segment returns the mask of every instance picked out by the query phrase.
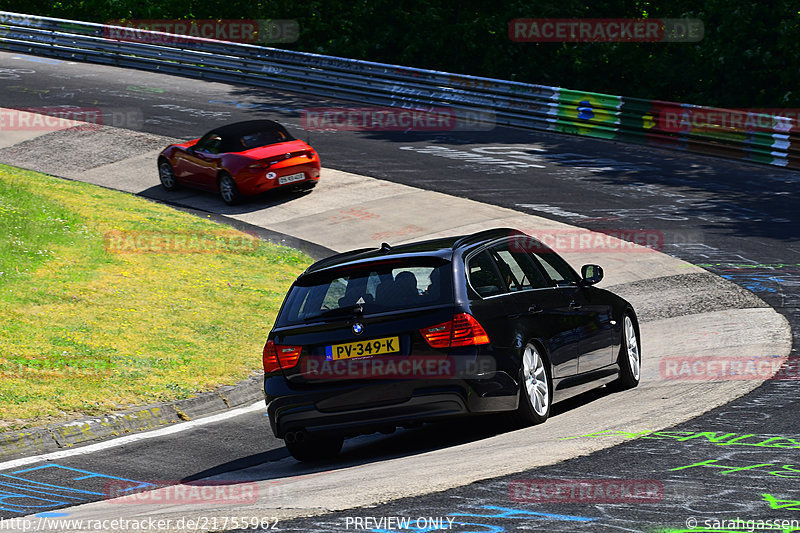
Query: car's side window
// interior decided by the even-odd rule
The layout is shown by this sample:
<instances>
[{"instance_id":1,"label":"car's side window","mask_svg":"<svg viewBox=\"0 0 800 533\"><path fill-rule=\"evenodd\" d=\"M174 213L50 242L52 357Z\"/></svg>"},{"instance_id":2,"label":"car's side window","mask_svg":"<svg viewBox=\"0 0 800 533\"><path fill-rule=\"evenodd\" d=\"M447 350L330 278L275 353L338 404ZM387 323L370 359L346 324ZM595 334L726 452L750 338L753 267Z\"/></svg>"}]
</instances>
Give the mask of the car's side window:
<instances>
[{"instance_id":1,"label":"car's side window","mask_svg":"<svg viewBox=\"0 0 800 533\"><path fill-rule=\"evenodd\" d=\"M196 150L205 152L213 154L218 154L222 143L222 139L219 135L215 134L209 134L196 143L195 148Z\"/></svg>"},{"instance_id":2,"label":"car's side window","mask_svg":"<svg viewBox=\"0 0 800 533\"><path fill-rule=\"evenodd\" d=\"M536 260L541 266L555 285L569 285L577 282L578 279L572 269L563 259L553 252L547 253L542 253L530 252L530 256Z\"/></svg>"},{"instance_id":3,"label":"car's side window","mask_svg":"<svg viewBox=\"0 0 800 533\"><path fill-rule=\"evenodd\" d=\"M483 251L469 259L467 273L470 284L475 291L482 297L492 296L505 292L505 288L494 261L488 251Z\"/></svg>"},{"instance_id":4,"label":"car's side window","mask_svg":"<svg viewBox=\"0 0 800 533\"><path fill-rule=\"evenodd\" d=\"M516 251L510 248L508 242L504 242L493 249L499 270L510 291L526 290L536 288L543 288L551 286L550 282L546 279L542 272L535 264L530 256L522 251Z\"/></svg>"}]
</instances>

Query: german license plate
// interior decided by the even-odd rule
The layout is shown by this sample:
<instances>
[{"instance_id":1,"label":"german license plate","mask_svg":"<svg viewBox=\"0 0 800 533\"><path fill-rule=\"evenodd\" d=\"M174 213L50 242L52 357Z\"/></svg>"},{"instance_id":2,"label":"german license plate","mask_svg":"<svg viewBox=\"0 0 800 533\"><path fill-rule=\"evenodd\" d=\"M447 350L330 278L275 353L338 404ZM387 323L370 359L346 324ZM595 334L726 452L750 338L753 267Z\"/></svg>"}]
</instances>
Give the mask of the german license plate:
<instances>
[{"instance_id":1,"label":"german license plate","mask_svg":"<svg viewBox=\"0 0 800 533\"><path fill-rule=\"evenodd\" d=\"M393 337L389 338L381 338L350 343L326 346L326 360L336 360L393 353L400 352L399 341L399 337Z\"/></svg>"},{"instance_id":2,"label":"german license plate","mask_svg":"<svg viewBox=\"0 0 800 533\"><path fill-rule=\"evenodd\" d=\"M277 182L281 185L301 181L305 179L305 175L302 171L301 173L294 174L286 176L279 177Z\"/></svg>"}]
</instances>

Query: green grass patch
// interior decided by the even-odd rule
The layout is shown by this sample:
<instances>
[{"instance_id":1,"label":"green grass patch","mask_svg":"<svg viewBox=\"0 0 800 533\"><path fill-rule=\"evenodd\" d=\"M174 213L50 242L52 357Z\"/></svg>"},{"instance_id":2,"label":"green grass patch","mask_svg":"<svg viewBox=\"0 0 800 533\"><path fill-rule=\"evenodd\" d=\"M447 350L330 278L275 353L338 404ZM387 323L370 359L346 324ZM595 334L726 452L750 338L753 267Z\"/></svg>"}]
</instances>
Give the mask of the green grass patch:
<instances>
[{"instance_id":1,"label":"green grass patch","mask_svg":"<svg viewBox=\"0 0 800 533\"><path fill-rule=\"evenodd\" d=\"M0 244L0 403L3 407L0 429L14 429L104 412L142 403L178 399L246 378L260 368L262 346L288 286L312 259L295 250L258 241L227 227L131 195L0 165L0 228L6 237Z\"/></svg>"}]
</instances>

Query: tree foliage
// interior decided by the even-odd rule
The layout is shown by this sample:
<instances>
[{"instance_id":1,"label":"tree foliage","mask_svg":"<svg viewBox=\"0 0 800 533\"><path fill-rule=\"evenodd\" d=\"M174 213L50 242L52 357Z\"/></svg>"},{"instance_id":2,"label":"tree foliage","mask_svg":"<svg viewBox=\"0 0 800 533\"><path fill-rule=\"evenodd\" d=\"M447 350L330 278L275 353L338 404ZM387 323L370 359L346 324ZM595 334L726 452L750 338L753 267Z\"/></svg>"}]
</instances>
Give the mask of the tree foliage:
<instances>
[{"instance_id":1,"label":"tree foliage","mask_svg":"<svg viewBox=\"0 0 800 533\"><path fill-rule=\"evenodd\" d=\"M596 0L590 3L574 0L507 1L487 0L455 0L435 2L400 0L308 0L187 0L87 0L56 2L41 0L4 0L4 10L96 22L122 18L297 19L301 29L299 41L281 47L338 56L628 96L730 107L799 107L800 57L800 16L795 3L785 0L707 0L703 3L687 0L674 0L668 3L633 0ZM508 34L508 21L517 18L584 18L698 18L705 24L704 40L694 43L513 43Z\"/></svg>"}]
</instances>

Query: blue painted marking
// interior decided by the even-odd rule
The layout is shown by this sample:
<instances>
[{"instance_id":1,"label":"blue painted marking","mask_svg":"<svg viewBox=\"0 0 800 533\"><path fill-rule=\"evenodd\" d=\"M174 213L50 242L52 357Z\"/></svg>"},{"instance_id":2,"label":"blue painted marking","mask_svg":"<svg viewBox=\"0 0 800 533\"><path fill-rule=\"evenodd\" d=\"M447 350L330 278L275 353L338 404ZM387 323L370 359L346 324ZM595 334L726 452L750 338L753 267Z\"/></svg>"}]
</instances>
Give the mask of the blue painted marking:
<instances>
[{"instance_id":1,"label":"blue painted marking","mask_svg":"<svg viewBox=\"0 0 800 533\"><path fill-rule=\"evenodd\" d=\"M22 484L16 483L12 483L4 482L0 481L0 486L10 487L11 489L24 490L27 492L31 492L35 493L44 494L51 496L56 495L55 493L41 490L37 490L29 485ZM64 498L74 499L75 500L82 501L85 499L75 496L71 496L62 494L58 494L59 497ZM75 491L75 489L63 488L60 490L69 491ZM49 491L55 490L52 488L48 487Z\"/></svg>"},{"instance_id":2,"label":"blue painted marking","mask_svg":"<svg viewBox=\"0 0 800 533\"><path fill-rule=\"evenodd\" d=\"M54 518L59 517L65 517L70 515L70 513L62 512L43 512L33 515L36 517L50 517Z\"/></svg>"},{"instance_id":3,"label":"blue painted marking","mask_svg":"<svg viewBox=\"0 0 800 533\"><path fill-rule=\"evenodd\" d=\"M103 496L101 492L90 491L50 484L13 476L5 474L1 476L24 482L24 484L16 484L17 487L27 488L28 487L42 489L42 493L54 495L54 493L45 491L44 489L57 490L69 492L74 492L83 494ZM59 497L64 495L58 494Z\"/></svg>"},{"instance_id":4,"label":"blue painted marking","mask_svg":"<svg viewBox=\"0 0 800 533\"><path fill-rule=\"evenodd\" d=\"M4 491L0 490L0 510L15 512L23 512L27 509L36 508L51 508L60 505L65 505L73 502L62 501L32 496L28 494ZM36 505L28 503L24 504L18 503L16 504L11 501L16 499L29 500L33 500L41 502L50 502L46 504Z\"/></svg>"},{"instance_id":5,"label":"blue painted marking","mask_svg":"<svg viewBox=\"0 0 800 533\"><path fill-rule=\"evenodd\" d=\"M486 505L479 508L494 511L501 511L497 514L452 513L448 513L445 517L454 517L458 516L480 518L532 519L533 520L548 520L578 522L593 522L597 518L548 513ZM470 531L461 530L460 533L501 533L505 531L504 527L491 524L474 523L466 522L458 522L454 521L451 525L472 526L476 526L485 529ZM420 528L416 526L416 519L410 519L415 525L403 531L415 531L419 533L429 533L435 531L445 531L439 527L435 527ZM395 531L385 529L372 529L372 533L402 533ZM445 521L445 526L449 526L450 523Z\"/></svg>"},{"instance_id":6,"label":"blue painted marking","mask_svg":"<svg viewBox=\"0 0 800 533\"><path fill-rule=\"evenodd\" d=\"M502 511L502 514L492 515L466 514L464 513L452 513L447 516L465 516L485 518L512 518L535 517L565 521L573 521L588 522L596 520L595 518L556 514L546 513L517 509L486 505L481 507L484 509Z\"/></svg>"},{"instance_id":7,"label":"blue painted marking","mask_svg":"<svg viewBox=\"0 0 800 533\"><path fill-rule=\"evenodd\" d=\"M0 474L0 510L18 513L29 513L32 509L50 508L73 504L77 501L85 501L92 496L106 497L110 491L101 492L91 490L87 487L80 488L57 485L23 477L17 474L52 473L54 468L61 472L65 471L77 474L67 480L78 482L94 479L102 479L132 484L127 488L114 488L115 495L148 487L156 487L153 483L139 481L53 464L47 464L15 471L9 474Z\"/></svg>"},{"instance_id":8,"label":"blue painted marking","mask_svg":"<svg viewBox=\"0 0 800 533\"><path fill-rule=\"evenodd\" d=\"M55 464L49 464L17 471L13 474L17 474L41 470L49 468L58 468L64 470L80 473L86 475L73 478L71 480L78 481L93 478L100 478L133 483L134 484L139 484L126 489L119 492L125 492L155 485L148 482L141 482L125 478L97 473L80 469L66 467ZM8 477L19 479L31 483L37 483L52 487L64 488L58 486L17 477L8 475ZM106 493L90 491L82 491L75 489L70 489L80 492L97 495L104 495Z\"/></svg>"},{"instance_id":9,"label":"blue painted marking","mask_svg":"<svg viewBox=\"0 0 800 533\"><path fill-rule=\"evenodd\" d=\"M736 274L721 274L721 277L735 283L740 282L745 288L755 292L777 292L776 288L763 284L767 282L779 283L783 283L787 280L774 276L771 276L767 274L746 275Z\"/></svg>"},{"instance_id":10,"label":"blue painted marking","mask_svg":"<svg viewBox=\"0 0 800 533\"><path fill-rule=\"evenodd\" d=\"M590 120L595 117L592 104L587 100L585 100L580 102L577 108L578 112L578 118L582 120Z\"/></svg>"},{"instance_id":11,"label":"blue painted marking","mask_svg":"<svg viewBox=\"0 0 800 533\"><path fill-rule=\"evenodd\" d=\"M56 59L44 58L22 57L23 56L13 56L12 59L22 60L32 62L42 63L49 64L59 64L64 62Z\"/></svg>"}]
</instances>

